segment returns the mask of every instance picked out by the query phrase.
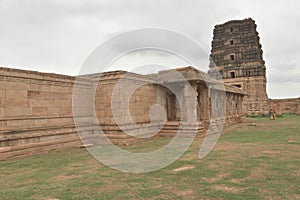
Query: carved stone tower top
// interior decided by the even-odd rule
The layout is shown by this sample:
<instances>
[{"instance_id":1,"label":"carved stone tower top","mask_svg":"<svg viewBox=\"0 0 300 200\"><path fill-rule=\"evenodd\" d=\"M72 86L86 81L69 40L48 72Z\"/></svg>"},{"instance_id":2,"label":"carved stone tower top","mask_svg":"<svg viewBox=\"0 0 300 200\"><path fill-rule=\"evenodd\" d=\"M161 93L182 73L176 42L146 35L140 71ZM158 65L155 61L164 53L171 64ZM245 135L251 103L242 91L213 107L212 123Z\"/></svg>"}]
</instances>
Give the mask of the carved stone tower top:
<instances>
[{"instance_id":1,"label":"carved stone tower top","mask_svg":"<svg viewBox=\"0 0 300 200\"><path fill-rule=\"evenodd\" d=\"M240 77L265 76L265 63L262 56L263 52L261 48L260 39L256 30L256 26L255 21L249 18L242 20L233 20L220 25L216 25L214 31L214 35L212 43L210 69L209 73L213 74L215 69L218 69L223 79Z\"/></svg>"}]
</instances>

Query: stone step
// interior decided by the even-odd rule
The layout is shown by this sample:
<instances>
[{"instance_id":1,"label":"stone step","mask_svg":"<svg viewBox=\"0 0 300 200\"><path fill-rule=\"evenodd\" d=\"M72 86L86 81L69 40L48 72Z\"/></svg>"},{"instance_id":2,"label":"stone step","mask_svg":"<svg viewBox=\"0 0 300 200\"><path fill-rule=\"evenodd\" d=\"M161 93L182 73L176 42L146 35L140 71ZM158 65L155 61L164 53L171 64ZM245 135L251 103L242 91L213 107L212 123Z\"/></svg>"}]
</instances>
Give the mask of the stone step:
<instances>
[{"instance_id":1,"label":"stone step","mask_svg":"<svg viewBox=\"0 0 300 200\"><path fill-rule=\"evenodd\" d=\"M61 138L77 135L77 131L75 127L69 126L65 126L61 127L52 127L51 129L47 129L39 128L41 129L28 130L20 131L13 133L9 133L1 134L0 137L0 147L11 146L19 145L27 143L33 143L43 141L49 141ZM87 126L83 128L87 131L91 131L91 128Z\"/></svg>"},{"instance_id":2,"label":"stone step","mask_svg":"<svg viewBox=\"0 0 300 200\"><path fill-rule=\"evenodd\" d=\"M52 150L62 150L68 148L72 148L77 147L81 145L81 142L78 137L72 136L74 137L70 137L62 139L50 141L33 143L20 145L16 146L1 147L0 150L0 160L5 160L5 159L21 157L37 154L48 152Z\"/></svg>"}]
</instances>

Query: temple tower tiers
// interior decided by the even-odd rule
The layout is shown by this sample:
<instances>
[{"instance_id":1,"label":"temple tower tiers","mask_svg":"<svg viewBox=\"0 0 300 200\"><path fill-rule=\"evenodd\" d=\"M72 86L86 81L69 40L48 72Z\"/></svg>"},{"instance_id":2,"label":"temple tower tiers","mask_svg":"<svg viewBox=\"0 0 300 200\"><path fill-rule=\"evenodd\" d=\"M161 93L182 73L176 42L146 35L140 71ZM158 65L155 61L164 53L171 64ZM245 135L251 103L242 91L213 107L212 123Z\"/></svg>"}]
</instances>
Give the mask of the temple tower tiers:
<instances>
[{"instance_id":1,"label":"temple tower tiers","mask_svg":"<svg viewBox=\"0 0 300 200\"><path fill-rule=\"evenodd\" d=\"M248 96L245 96L244 103L244 112L249 115L259 115L268 112L268 97L266 91L266 70L265 63L263 59L263 54L262 47L259 40L260 40L256 27L255 21L250 18L242 20L233 20L220 25L215 25L210 60L210 66L209 74L217 78L222 78L224 84L233 85L242 89Z\"/></svg>"}]
</instances>

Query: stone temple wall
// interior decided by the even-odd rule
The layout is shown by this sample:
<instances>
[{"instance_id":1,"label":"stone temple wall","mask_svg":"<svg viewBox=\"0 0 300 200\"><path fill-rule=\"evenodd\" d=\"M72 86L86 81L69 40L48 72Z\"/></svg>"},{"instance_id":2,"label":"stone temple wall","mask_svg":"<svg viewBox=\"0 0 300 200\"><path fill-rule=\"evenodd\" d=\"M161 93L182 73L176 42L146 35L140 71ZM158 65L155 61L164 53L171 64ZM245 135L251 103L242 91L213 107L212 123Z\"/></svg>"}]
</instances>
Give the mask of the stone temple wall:
<instances>
[{"instance_id":1,"label":"stone temple wall","mask_svg":"<svg viewBox=\"0 0 300 200\"><path fill-rule=\"evenodd\" d=\"M268 109L269 109L268 102L268 97L266 91L266 78L262 77L247 77L249 78L245 78L225 79L223 80L224 84L230 85L233 86L237 85L242 87L244 91L247 91L243 103L244 111L246 115L261 115L267 113Z\"/></svg>"},{"instance_id":2,"label":"stone temple wall","mask_svg":"<svg viewBox=\"0 0 300 200\"><path fill-rule=\"evenodd\" d=\"M95 126L100 125L105 133L115 144L126 145L140 141L139 139L127 135L121 130L130 130L133 132L146 132L151 128L149 123L150 121L149 112L152 105L158 102L157 93L157 87L152 80L139 75L132 74L123 80L122 77L126 72L110 72L102 74L100 81L96 81L97 75L82 77L77 82L76 87L80 88L80 96L73 99L76 102L78 97L83 104L76 104L76 115L72 110L72 100L73 88L75 81L75 77L30 71L4 68L0 68L0 156L0 160L15 157L19 157L56 150L77 147L81 145L74 122L75 117L80 123L80 130L86 132L93 133ZM130 97L128 113L126 111L128 106L124 104L125 98L128 88L118 88L114 98L111 98L112 92L120 79L124 81L118 85L135 88L142 82L144 85L136 90ZM155 122L150 125L155 126L162 124L161 116L152 116ZM112 103L116 103L117 111L115 116L112 115ZM93 117L92 107L95 106L97 120L93 122ZM96 87L95 94L95 101L91 103L91 97L94 87ZM133 123L129 120L131 116ZM117 123L114 119L118 119Z\"/></svg>"},{"instance_id":3,"label":"stone temple wall","mask_svg":"<svg viewBox=\"0 0 300 200\"><path fill-rule=\"evenodd\" d=\"M168 123L164 121L167 117L168 110L173 109L176 104L167 106L168 102L173 97L168 89L160 85L158 80L142 75L121 71L107 72L100 74L85 75L77 78L70 76L6 68L0 68L0 160L25 156L63 149L78 147L82 145L82 141L101 143L104 135L117 145L127 145L141 141L158 132L157 137L164 137L169 134L176 134L179 124L176 117ZM198 93L199 97L192 98L179 80L178 85L182 90L181 94L184 99L183 110L177 109L175 115L182 115L184 120L187 113L192 113L196 119L199 114L202 121L210 121L210 109L212 104L216 106L218 102L217 98L223 98L227 103L226 118L227 122L237 122L242 118L241 107L243 92L239 89L226 87L226 97L217 97L212 101L208 87L205 89L202 77L203 73L188 66L184 71L188 74L192 72L197 76L191 78L191 84L194 92ZM203 125L192 127L199 133L203 134ZM99 133L99 124L103 134L99 137L94 133ZM156 112L161 108L165 109L166 113ZM191 125L187 124L187 135L191 129ZM197 103L200 107L199 113L197 110ZM214 108L220 110L222 105Z\"/></svg>"},{"instance_id":4,"label":"stone temple wall","mask_svg":"<svg viewBox=\"0 0 300 200\"><path fill-rule=\"evenodd\" d=\"M300 114L300 98L290 98L288 99L270 99L269 101L269 105L270 109L275 109L276 112L280 115L285 113Z\"/></svg>"},{"instance_id":5,"label":"stone temple wall","mask_svg":"<svg viewBox=\"0 0 300 200\"><path fill-rule=\"evenodd\" d=\"M143 134L146 135L150 132L154 132L158 130L157 127L163 125L164 121L163 115L152 115L150 119L151 107L156 104L164 105L164 100L161 95L163 88L155 84L155 80L143 75L135 74L122 71L115 71L113 72L108 72L98 75L93 75L93 84L96 89L95 96L95 108L97 119L96 126L100 125L110 140L114 143L120 145L127 145L142 141Z\"/></svg>"},{"instance_id":6,"label":"stone temple wall","mask_svg":"<svg viewBox=\"0 0 300 200\"><path fill-rule=\"evenodd\" d=\"M242 122L244 114L243 105L244 94L241 90L237 88L233 88L225 86L225 93L224 90L213 89L210 91L211 103L212 114L213 114L212 118L216 118L220 117L224 115L225 117L226 123L233 123Z\"/></svg>"},{"instance_id":7,"label":"stone temple wall","mask_svg":"<svg viewBox=\"0 0 300 200\"><path fill-rule=\"evenodd\" d=\"M105 73L105 76L101 75L100 79L94 83L97 87L95 101L95 105L98 121L102 125L108 124L112 124L125 125L135 123L147 123L151 122L149 114L151 106L157 103L163 103L158 101L158 97L157 92L160 86L155 84L155 80L146 77L146 76L128 73L126 72L113 72L111 73ZM156 121L160 121L162 119L156 119ZM116 108L114 111L113 107Z\"/></svg>"},{"instance_id":8,"label":"stone temple wall","mask_svg":"<svg viewBox=\"0 0 300 200\"><path fill-rule=\"evenodd\" d=\"M64 149L80 145L74 125L72 110L72 89L74 78L69 76L34 72L14 69L0 68L0 146L0 160L11 157L17 157L25 155L35 154L41 152L49 151L53 149ZM90 82L82 82L82 87L90 87ZM82 115L82 117L88 117L88 115Z\"/></svg>"}]
</instances>

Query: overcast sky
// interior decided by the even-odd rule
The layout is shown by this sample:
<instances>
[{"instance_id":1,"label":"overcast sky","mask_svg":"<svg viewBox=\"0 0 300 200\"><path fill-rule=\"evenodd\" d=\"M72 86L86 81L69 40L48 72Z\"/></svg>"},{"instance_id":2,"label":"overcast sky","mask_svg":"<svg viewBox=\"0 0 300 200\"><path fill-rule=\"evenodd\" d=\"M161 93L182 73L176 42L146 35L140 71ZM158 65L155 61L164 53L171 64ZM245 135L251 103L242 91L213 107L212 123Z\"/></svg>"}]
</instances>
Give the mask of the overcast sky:
<instances>
[{"instance_id":1,"label":"overcast sky","mask_svg":"<svg viewBox=\"0 0 300 200\"><path fill-rule=\"evenodd\" d=\"M71 75L76 75L86 59L95 48L108 39L117 34L139 28L152 27L173 30L183 34L191 38L201 45L207 53L207 58L201 71L208 71L208 57L211 47L211 43L214 25L223 23L229 20L236 19L253 18L257 24L267 68L268 93L270 98L300 97L300 38L300 4L298 0L291 1L285 0L279 1L269 0L265 1L257 0L235 0L204 1L198 0L152 0L148 1L138 0L91 0L87 1L73 0L0 0L0 66L49 72ZM154 51L144 51L130 54L121 58L114 63L112 69L130 70L130 66L146 65L154 63L176 67L185 65L184 61L177 57Z\"/></svg>"}]
</instances>

